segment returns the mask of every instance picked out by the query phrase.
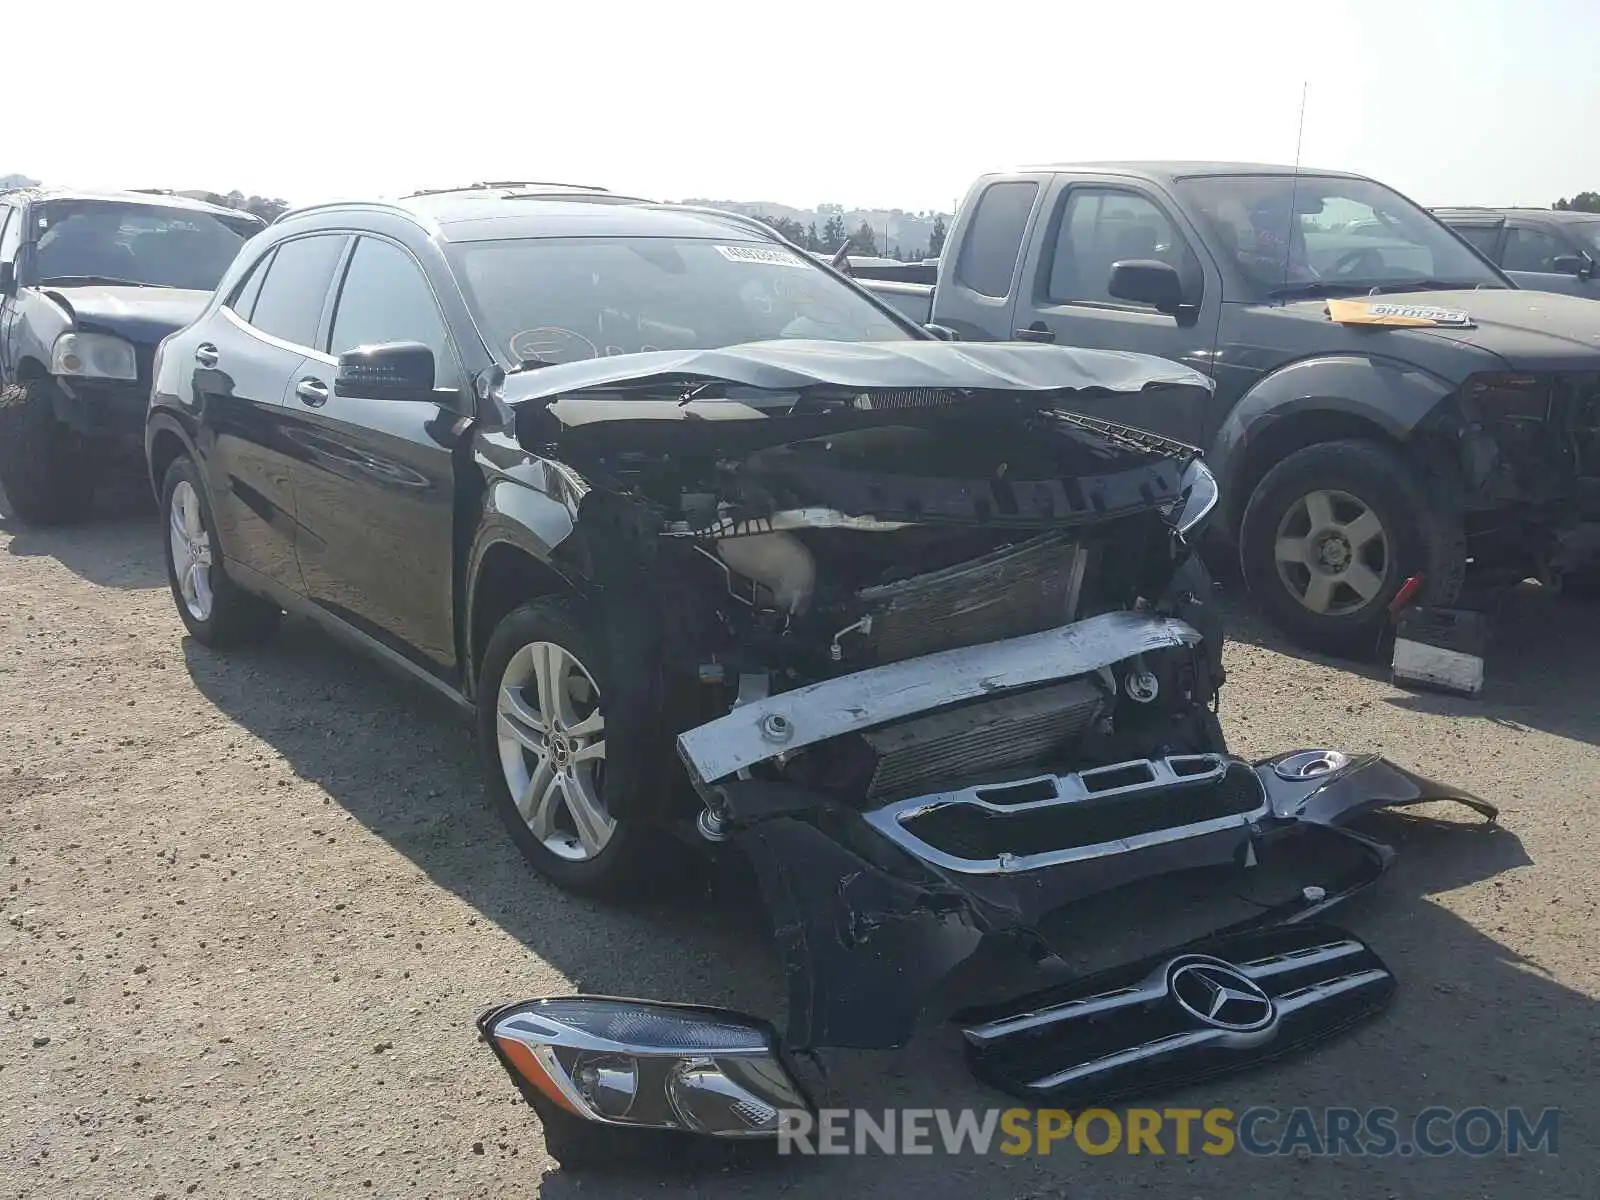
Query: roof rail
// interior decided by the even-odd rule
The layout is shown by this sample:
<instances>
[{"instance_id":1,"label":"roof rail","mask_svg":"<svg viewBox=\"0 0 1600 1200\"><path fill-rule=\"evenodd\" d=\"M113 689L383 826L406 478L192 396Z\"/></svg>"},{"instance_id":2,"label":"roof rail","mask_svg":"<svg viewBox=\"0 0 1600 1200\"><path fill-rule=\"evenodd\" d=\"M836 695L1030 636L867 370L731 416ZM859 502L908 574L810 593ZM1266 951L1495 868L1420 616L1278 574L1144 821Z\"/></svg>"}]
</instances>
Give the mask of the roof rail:
<instances>
[{"instance_id":1,"label":"roof rail","mask_svg":"<svg viewBox=\"0 0 1600 1200\"><path fill-rule=\"evenodd\" d=\"M316 203L286 210L278 215L270 224L278 224L290 218L321 210L345 208L378 208L404 216L413 222L417 222L417 215L413 210L401 205L386 201L345 199Z\"/></svg>"},{"instance_id":2,"label":"roof rail","mask_svg":"<svg viewBox=\"0 0 1600 1200\"><path fill-rule=\"evenodd\" d=\"M607 192L607 188L595 185L569 183L556 181L538 180L534 181L493 181L477 182L460 186L416 190L401 197L407 198L486 190L529 188L534 187L550 187L569 188L580 191Z\"/></svg>"}]
</instances>

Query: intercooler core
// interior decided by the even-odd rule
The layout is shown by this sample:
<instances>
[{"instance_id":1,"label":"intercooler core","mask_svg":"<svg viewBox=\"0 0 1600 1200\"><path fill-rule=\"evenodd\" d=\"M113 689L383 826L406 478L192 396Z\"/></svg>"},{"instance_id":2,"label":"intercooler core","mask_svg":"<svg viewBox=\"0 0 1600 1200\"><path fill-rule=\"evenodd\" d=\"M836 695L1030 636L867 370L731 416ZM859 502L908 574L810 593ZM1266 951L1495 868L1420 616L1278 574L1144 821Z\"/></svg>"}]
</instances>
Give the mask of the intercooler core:
<instances>
[{"instance_id":1,"label":"intercooler core","mask_svg":"<svg viewBox=\"0 0 1600 1200\"><path fill-rule=\"evenodd\" d=\"M864 796L870 799L942 789L963 778L1038 766L1078 742L1108 705L1101 689L1088 679L1074 679L1046 687L931 714L858 735L873 754L873 768Z\"/></svg>"},{"instance_id":2,"label":"intercooler core","mask_svg":"<svg viewBox=\"0 0 1600 1200\"><path fill-rule=\"evenodd\" d=\"M1024 635L1059 626L1074 618L1087 555L1067 534L1049 533L944 569L860 590L857 595L869 619L842 639L847 656L852 662L869 661L879 665L945 650Z\"/></svg>"}]
</instances>

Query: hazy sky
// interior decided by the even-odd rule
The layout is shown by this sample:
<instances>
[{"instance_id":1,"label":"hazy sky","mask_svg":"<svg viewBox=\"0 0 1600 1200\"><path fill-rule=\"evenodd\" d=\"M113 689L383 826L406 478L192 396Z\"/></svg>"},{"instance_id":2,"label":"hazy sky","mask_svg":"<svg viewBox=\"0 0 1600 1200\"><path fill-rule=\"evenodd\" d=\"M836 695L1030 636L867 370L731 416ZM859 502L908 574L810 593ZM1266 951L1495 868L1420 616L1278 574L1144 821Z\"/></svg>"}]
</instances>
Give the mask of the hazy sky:
<instances>
[{"instance_id":1,"label":"hazy sky","mask_svg":"<svg viewBox=\"0 0 1600 1200\"><path fill-rule=\"evenodd\" d=\"M219 0L78 0L67 8L0 0L0 42L8 98L0 143L0 168L76 185L235 189L308 202L333 196L381 194L487 178L568 179L672 200L692 196L867 206L948 207L977 172L1020 162L1167 157L1293 161L1302 82L1309 85L1302 160L1308 165L1360 170L1391 183L1423 203L1535 203L1600 186L1600 0L1386 0L1382 3L1090 2L947 4L853 0L849 4L491 0L356 5L345 0L273 0L250 6Z\"/></svg>"}]
</instances>

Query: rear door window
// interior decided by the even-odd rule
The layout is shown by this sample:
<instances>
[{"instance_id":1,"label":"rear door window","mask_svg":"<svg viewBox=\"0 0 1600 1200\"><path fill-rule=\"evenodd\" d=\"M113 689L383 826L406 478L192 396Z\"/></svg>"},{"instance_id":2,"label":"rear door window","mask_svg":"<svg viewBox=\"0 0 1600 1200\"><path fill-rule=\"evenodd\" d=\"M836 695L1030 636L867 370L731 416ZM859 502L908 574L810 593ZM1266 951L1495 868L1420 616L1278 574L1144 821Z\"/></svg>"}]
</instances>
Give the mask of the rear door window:
<instances>
[{"instance_id":1,"label":"rear door window","mask_svg":"<svg viewBox=\"0 0 1600 1200\"><path fill-rule=\"evenodd\" d=\"M266 272L253 307L250 323L263 333L296 345L314 349L321 316L331 281L348 239L344 234L323 234L294 239L280 244Z\"/></svg>"},{"instance_id":2,"label":"rear door window","mask_svg":"<svg viewBox=\"0 0 1600 1200\"><path fill-rule=\"evenodd\" d=\"M974 212L964 234L956 265L956 281L982 295L1001 299L1009 294L1028 221L1038 194L1039 184L1031 180L999 182L989 185L977 200Z\"/></svg>"}]
</instances>

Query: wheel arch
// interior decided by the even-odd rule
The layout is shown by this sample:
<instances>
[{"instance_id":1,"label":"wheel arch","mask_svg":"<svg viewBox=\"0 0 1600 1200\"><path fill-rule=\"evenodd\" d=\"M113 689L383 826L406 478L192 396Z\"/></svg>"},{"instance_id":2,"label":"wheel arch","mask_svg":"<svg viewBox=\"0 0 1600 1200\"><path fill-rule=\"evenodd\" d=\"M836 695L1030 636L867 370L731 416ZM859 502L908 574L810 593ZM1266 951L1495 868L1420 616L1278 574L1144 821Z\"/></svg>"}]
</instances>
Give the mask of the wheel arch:
<instances>
[{"instance_id":1,"label":"wheel arch","mask_svg":"<svg viewBox=\"0 0 1600 1200\"><path fill-rule=\"evenodd\" d=\"M494 630L509 612L532 599L576 591L573 581L525 540L510 530L490 530L480 537L473 550L466 602L464 661L468 696L475 694L479 665Z\"/></svg>"},{"instance_id":2,"label":"wheel arch","mask_svg":"<svg viewBox=\"0 0 1600 1200\"><path fill-rule=\"evenodd\" d=\"M1236 536L1249 498L1272 466L1290 454L1313 444L1348 439L1372 440L1401 450L1404 444L1388 429L1365 415L1331 407L1308 407L1267 422L1229 465L1224 504L1229 536Z\"/></svg>"},{"instance_id":3,"label":"wheel arch","mask_svg":"<svg viewBox=\"0 0 1600 1200\"><path fill-rule=\"evenodd\" d=\"M1260 379L1233 407L1219 430L1208 457L1222 487L1223 528L1230 538L1236 537L1249 497L1271 466L1285 455L1321 441L1360 438L1405 449L1416 432L1455 390L1450 381L1402 361L1371 356L1339 355L1305 359L1286 365Z\"/></svg>"},{"instance_id":4,"label":"wheel arch","mask_svg":"<svg viewBox=\"0 0 1600 1200\"><path fill-rule=\"evenodd\" d=\"M165 477L173 462L180 457L198 458L188 432L175 420L169 417L154 416L146 427L146 462L152 488L159 502Z\"/></svg>"}]
</instances>

